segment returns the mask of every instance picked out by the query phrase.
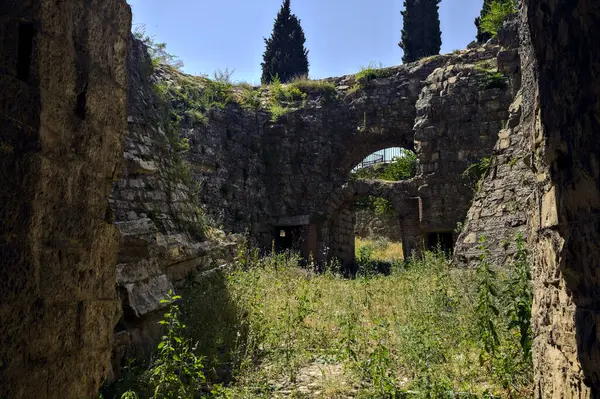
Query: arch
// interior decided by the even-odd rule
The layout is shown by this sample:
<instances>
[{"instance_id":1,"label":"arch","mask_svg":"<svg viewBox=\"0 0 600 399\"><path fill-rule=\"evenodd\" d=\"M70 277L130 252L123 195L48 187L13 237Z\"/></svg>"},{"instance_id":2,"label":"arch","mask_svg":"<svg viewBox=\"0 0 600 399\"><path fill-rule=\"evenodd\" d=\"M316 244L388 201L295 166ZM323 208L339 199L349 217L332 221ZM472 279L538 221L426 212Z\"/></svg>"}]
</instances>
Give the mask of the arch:
<instances>
[{"instance_id":1,"label":"arch","mask_svg":"<svg viewBox=\"0 0 600 399\"><path fill-rule=\"evenodd\" d=\"M393 128L382 126L372 126L362 131L357 132L342 143L345 150L334 161L334 165L337 165L337 171L343 176L347 176L350 171L366 157L373 153L387 148L396 147L404 148L414 152L415 148L414 133L412 123L406 121Z\"/></svg>"},{"instance_id":2,"label":"arch","mask_svg":"<svg viewBox=\"0 0 600 399\"><path fill-rule=\"evenodd\" d=\"M354 270L355 265L354 240L354 229L355 219L351 207L359 198L367 196L374 196L383 198L389 201L397 212L401 228L402 242L406 255L410 255L413 251L419 248L420 235L419 218L419 198L417 197L418 181L414 179L396 182L391 182L380 180L360 180L349 181L335 190L324 205L323 211L314 218L322 221L319 225L319 244L321 256L319 260L323 262L337 258L346 270Z\"/></svg>"}]
</instances>

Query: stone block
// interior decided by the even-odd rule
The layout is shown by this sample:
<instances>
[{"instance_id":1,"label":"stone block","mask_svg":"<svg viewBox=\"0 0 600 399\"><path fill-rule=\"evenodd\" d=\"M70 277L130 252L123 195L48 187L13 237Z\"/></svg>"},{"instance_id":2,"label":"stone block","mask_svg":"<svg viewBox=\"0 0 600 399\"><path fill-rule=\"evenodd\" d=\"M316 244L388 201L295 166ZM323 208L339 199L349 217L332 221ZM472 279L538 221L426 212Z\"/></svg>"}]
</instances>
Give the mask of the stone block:
<instances>
[{"instance_id":1,"label":"stone block","mask_svg":"<svg viewBox=\"0 0 600 399\"><path fill-rule=\"evenodd\" d=\"M173 286L165 274L160 276L154 277L145 282L134 284L126 284L125 288L127 292L127 296L128 304L137 316L137 318L164 308L166 305L160 303L161 299L167 299L169 291L173 290Z\"/></svg>"}]
</instances>

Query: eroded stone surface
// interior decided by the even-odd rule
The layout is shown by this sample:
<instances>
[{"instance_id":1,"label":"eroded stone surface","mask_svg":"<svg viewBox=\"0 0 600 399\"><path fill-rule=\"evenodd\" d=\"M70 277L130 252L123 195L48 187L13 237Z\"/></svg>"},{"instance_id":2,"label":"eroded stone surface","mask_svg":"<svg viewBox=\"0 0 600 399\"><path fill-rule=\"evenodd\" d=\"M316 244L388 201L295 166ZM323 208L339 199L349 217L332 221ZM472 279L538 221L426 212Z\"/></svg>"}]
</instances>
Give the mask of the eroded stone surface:
<instances>
[{"instance_id":1,"label":"eroded stone surface","mask_svg":"<svg viewBox=\"0 0 600 399\"><path fill-rule=\"evenodd\" d=\"M126 59L130 34L131 12L124 0L86 2L24 1L1 2L0 10L0 171L0 380L0 397L15 399L46 398L94 398L108 370L112 341L112 330L116 321L118 302L114 288L118 233L108 216L107 203L111 182L118 178L123 138L126 128L126 94L127 80Z\"/></svg>"}]
</instances>

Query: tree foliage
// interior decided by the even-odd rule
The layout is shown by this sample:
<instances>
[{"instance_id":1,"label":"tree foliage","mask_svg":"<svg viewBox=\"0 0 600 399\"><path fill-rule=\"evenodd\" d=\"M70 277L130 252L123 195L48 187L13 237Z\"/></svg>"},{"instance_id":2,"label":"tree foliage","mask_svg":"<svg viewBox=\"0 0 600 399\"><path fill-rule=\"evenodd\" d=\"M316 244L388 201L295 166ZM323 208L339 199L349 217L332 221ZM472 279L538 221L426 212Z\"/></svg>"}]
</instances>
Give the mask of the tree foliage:
<instances>
[{"instance_id":1,"label":"tree foliage","mask_svg":"<svg viewBox=\"0 0 600 399\"><path fill-rule=\"evenodd\" d=\"M517 5L515 0L484 0L483 6L479 16L475 20L475 24L477 28L477 40L479 43L483 43L496 36L497 32L502 26L507 16L517 11Z\"/></svg>"},{"instance_id":2,"label":"tree foliage","mask_svg":"<svg viewBox=\"0 0 600 399\"><path fill-rule=\"evenodd\" d=\"M417 161L416 154L410 150L402 149L401 156L395 157L393 159L390 163L386 164L383 163L374 165L372 167L362 168L353 173L353 177L365 179L377 179L391 181L396 181L405 180L414 177L416 173Z\"/></svg>"},{"instance_id":3,"label":"tree foliage","mask_svg":"<svg viewBox=\"0 0 600 399\"><path fill-rule=\"evenodd\" d=\"M480 15L476 18L474 22L477 29L477 34L476 39L478 43L484 43L491 39L491 35L488 33L482 31L481 26L481 22L482 18L488 14L492 0L484 0Z\"/></svg>"},{"instance_id":4,"label":"tree foliage","mask_svg":"<svg viewBox=\"0 0 600 399\"><path fill-rule=\"evenodd\" d=\"M352 178L369 179L375 179L391 181L399 181L409 179L415 176L417 165L417 158L415 153L409 150L403 149L401 155L395 158L388 164L377 164L371 167L366 168L362 168L352 173ZM356 203L356 209L372 209L377 215L381 215L385 213L394 214L395 210L393 206L388 200L377 197L368 196L359 199Z\"/></svg>"},{"instance_id":5,"label":"tree foliage","mask_svg":"<svg viewBox=\"0 0 600 399\"><path fill-rule=\"evenodd\" d=\"M483 32L492 36L490 37L495 37L498 31L502 26L507 16L516 12L516 5L515 0L492 0L489 11L486 15L482 17L480 26L482 31Z\"/></svg>"},{"instance_id":6,"label":"tree foliage","mask_svg":"<svg viewBox=\"0 0 600 399\"><path fill-rule=\"evenodd\" d=\"M271 37L265 40L266 45L266 49L263 55L262 70L262 76L261 80L263 84L271 83L275 77L278 77L281 83L286 83L299 76L308 76L309 69L308 52L304 46L305 40L305 36L299 20L295 15L291 13L290 4L290 0L284 0L281 8L275 20L273 31Z\"/></svg>"},{"instance_id":7,"label":"tree foliage","mask_svg":"<svg viewBox=\"0 0 600 399\"><path fill-rule=\"evenodd\" d=\"M424 57L439 54L441 47L441 33L439 15L439 6L440 0L405 0L404 5L404 10L401 12L403 17L403 27L399 46L404 50L403 63L413 62Z\"/></svg>"}]
</instances>

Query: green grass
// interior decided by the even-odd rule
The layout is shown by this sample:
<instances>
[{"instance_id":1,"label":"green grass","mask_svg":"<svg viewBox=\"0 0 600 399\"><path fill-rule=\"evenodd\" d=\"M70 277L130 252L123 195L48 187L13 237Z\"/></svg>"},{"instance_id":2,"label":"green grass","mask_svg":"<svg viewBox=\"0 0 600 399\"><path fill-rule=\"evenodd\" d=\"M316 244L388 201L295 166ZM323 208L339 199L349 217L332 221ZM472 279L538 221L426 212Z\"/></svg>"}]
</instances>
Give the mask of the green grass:
<instances>
[{"instance_id":1,"label":"green grass","mask_svg":"<svg viewBox=\"0 0 600 399\"><path fill-rule=\"evenodd\" d=\"M294 254L281 254L258 258L255 251L240 251L235 269L216 273L202 282L191 285L183 292L184 301L182 306L187 333L203 362L209 382L203 389L214 393L204 395L216 398L264 398L285 397L334 398L349 395L360 398L395 398L482 397L530 398L531 364L520 360L519 334L509 329L507 319L500 317L494 321L500 339L492 360L480 365L481 345L477 315L478 277L474 270L452 268L444 255L428 253L421 259L410 259L406 264L395 262L390 276L377 275L346 279L337 274L335 264L321 275L300 266Z\"/></svg>"},{"instance_id":2,"label":"green grass","mask_svg":"<svg viewBox=\"0 0 600 399\"><path fill-rule=\"evenodd\" d=\"M367 67L362 66L360 70L355 76L355 83L348 92L348 94L352 94L360 89L367 87L368 83L376 79L390 77L391 73L389 69L383 68L382 64L377 65L372 61Z\"/></svg>"},{"instance_id":3,"label":"green grass","mask_svg":"<svg viewBox=\"0 0 600 399\"><path fill-rule=\"evenodd\" d=\"M323 101L328 102L336 97L336 88L334 83L323 80L312 80L305 76L295 78L291 83L291 86L296 88L303 93L308 94L318 94L322 95Z\"/></svg>"}]
</instances>

